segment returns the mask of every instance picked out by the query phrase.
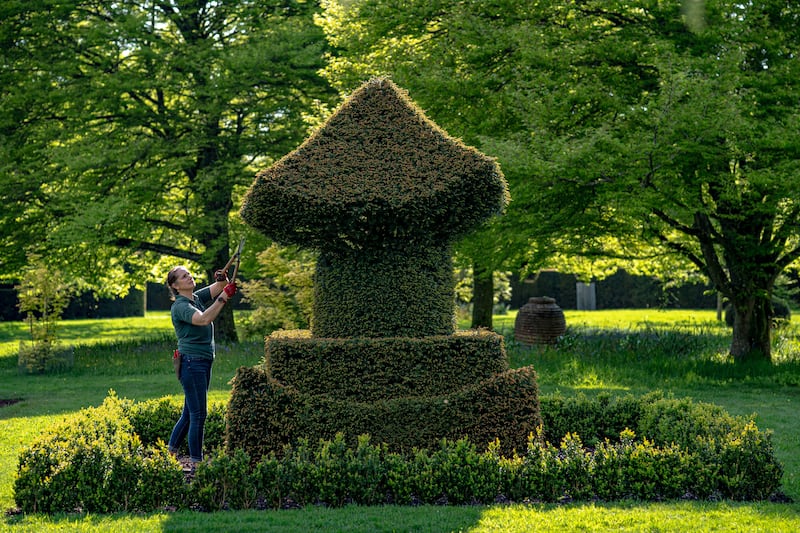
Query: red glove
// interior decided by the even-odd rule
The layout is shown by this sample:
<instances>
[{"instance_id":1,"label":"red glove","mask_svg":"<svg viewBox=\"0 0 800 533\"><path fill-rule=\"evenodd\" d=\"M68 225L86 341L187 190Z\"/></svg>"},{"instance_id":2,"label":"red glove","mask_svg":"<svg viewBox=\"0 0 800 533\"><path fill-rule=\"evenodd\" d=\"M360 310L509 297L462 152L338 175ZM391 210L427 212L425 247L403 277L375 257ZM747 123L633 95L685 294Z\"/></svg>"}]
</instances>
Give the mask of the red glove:
<instances>
[{"instance_id":1,"label":"red glove","mask_svg":"<svg viewBox=\"0 0 800 533\"><path fill-rule=\"evenodd\" d=\"M228 283L223 289L226 294L229 298L233 296L236 292L237 288L235 283Z\"/></svg>"},{"instance_id":2,"label":"red glove","mask_svg":"<svg viewBox=\"0 0 800 533\"><path fill-rule=\"evenodd\" d=\"M226 272L222 270L218 270L214 273L215 281L219 282L223 281L228 282L229 280Z\"/></svg>"}]
</instances>

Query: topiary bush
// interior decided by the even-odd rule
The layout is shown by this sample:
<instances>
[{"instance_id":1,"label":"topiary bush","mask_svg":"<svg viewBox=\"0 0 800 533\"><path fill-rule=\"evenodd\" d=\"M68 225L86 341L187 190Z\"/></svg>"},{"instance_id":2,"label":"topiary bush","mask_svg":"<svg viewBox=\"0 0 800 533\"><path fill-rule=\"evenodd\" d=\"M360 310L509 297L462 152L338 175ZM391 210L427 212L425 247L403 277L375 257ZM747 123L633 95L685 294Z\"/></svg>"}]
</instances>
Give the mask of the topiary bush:
<instances>
[{"instance_id":1,"label":"topiary bush","mask_svg":"<svg viewBox=\"0 0 800 533\"><path fill-rule=\"evenodd\" d=\"M258 173L241 207L241 217L250 225L279 242L321 249L378 249L390 242L405 242L426 237L440 241L450 241L502 210L508 201L507 187L496 161L454 139L426 117L405 91L386 78L375 78L365 83L350 95L319 129L294 151L267 169Z\"/></svg>"},{"instance_id":2,"label":"topiary bush","mask_svg":"<svg viewBox=\"0 0 800 533\"><path fill-rule=\"evenodd\" d=\"M425 116L404 91L383 77L364 83L297 149L255 176L239 212L245 222L279 244L300 246L317 253L310 339L269 337L263 373L239 371L229 409L228 451L241 447L254 456L264 456L302 438L332 437L340 431L350 438L367 432L396 450L407 450L466 435L481 446L499 436L506 452L524 444L527 433L538 424L538 391L533 370L508 371L500 336L468 339L454 335L456 322L452 242L504 210L509 200L507 184L496 161L448 135Z\"/></svg>"},{"instance_id":3,"label":"topiary bush","mask_svg":"<svg viewBox=\"0 0 800 533\"><path fill-rule=\"evenodd\" d=\"M455 282L451 252L448 247L426 247L413 240L410 244L382 248L371 257L362 249L350 250L322 251L317 262L314 281L315 292L312 330L315 336L324 338L369 337L420 337L452 334L456 328L454 290Z\"/></svg>"},{"instance_id":4,"label":"topiary bush","mask_svg":"<svg viewBox=\"0 0 800 533\"><path fill-rule=\"evenodd\" d=\"M509 371L502 336L490 331L473 331L444 336L377 338L313 338L308 331L276 332L268 338L263 368L240 369L233 381L234 385L228 410L228 449L243 448L253 457L276 452L301 437L331 438L340 431L352 438L365 432L388 444L394 451L434 445L440 439L468 436L480 446L500 437L505 452L524 447L528 433L538 425L538 389L533 368Z\"/></svg>"}]
</instances>

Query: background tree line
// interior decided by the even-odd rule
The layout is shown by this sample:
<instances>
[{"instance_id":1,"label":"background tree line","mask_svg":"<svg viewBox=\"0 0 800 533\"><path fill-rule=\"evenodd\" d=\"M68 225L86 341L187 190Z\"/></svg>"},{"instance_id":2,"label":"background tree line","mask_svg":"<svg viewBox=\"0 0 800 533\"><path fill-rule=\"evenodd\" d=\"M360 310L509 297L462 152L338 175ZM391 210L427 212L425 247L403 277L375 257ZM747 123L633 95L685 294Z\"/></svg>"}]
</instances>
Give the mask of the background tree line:
<instances>
[{"instance_id":1,"label":"background tree line","mask_svg":"<svg viewBox=\"0 0 800 533\"><path fill-rule=\"evenodd\" d=\"M509 213L480 235L463 243L462 254L473 262L477 274L502 268L535 270L544 265L572 264L575 270L603 276L620 266L673 279L703 276L733 305L736 315L731 353L737 361L770 357L770 299L779 275L797 264L800 168L798 136L800 7L782 0L736 3L716 1L548 1L478 0L466 2L326 0L323 26L337 54L327 64L326 75L341 89L372 73L389 73L444 128L485 152L497 156L508 179L512 196Z\"/></svg>"},{"instance_id":2,"label":"background tree line","mask_svg":"<svg viewBox=\"0 0 800 533\"><path fill-rule=\"evenodd\" d=\"M264 166L302 141L309 123L303 119L336 96L319 74L326 46L323 33L311 18L320 9L315 2L143 0L139 1L35 0L3 2L0 6L1 91L2 107L0 111L2 194L0 274L16 277L28 253L36 252L54 268L66 271L77 284L91 287L100 294L121 293L152 278L162 279L169 266L185 262L209 276L228 261L232 242L245 231L234 214L256 167ZM236 339L231 309L225 309L216 325L221 339Z\"/></svg>"},{"instance_id":3,"label":"background tree line","mask_svg":"<svg viewBox=\"0 0 800 533\"><path fill-rule=\"evenodd\" d=\"M190 261L209 272L226 261L232 237L245 232L234 215L253 173L294 148L332 105L370 76L389 75L446 131L498 159L510 185L512 200L507 214L459 243L458 259L475 273L475 325L491 321L492 272L504 269L528 274L548 265L601 279L619 268L675 281L705 278L735 306L736 316L731 352L737 361L770 357L770 299L779 275L797 266L800 224L798 127L800 112L800 7L783 0L731 4L717 0L560 1L472 0L465 2L420 0L222 1L124 1L34 0L0 5L2 192L0 275L13 278L29 252L37 252L80 282L115 293L142 283L176 260ZM224 335L236 337L230 321Z\"/></svg>"}]
</instances>

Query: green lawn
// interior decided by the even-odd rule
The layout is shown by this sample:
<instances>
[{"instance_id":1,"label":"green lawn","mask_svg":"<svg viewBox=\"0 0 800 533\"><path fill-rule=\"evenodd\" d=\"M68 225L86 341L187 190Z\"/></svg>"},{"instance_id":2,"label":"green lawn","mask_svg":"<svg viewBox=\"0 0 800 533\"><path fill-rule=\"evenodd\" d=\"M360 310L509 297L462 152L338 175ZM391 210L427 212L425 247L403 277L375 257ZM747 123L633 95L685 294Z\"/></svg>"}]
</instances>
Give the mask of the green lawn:
<instances>
[{"instance_id":1,"label":"green lawn","mask_svg":"<svg viewBox=\"0 0 800 533\"><path fill-rule=\"evenodd\" d=\"M524 347L513 341L513 314L495 317L495 329L505 333L511 366L535 365L542 392L637 394L656 389L721 405L734 414L753 415L760 429L772 429L777 455L785 466L784 493L800 502L800 430L795 421L800 405L800 329L794 326L777 331L775 343L778 365L737 367L725 358L730 333L710 311L631 310L627 311L566 312L569 331L557 349ZM474 507L385 507L330 509L312 507L300 510L205 513L186 512L104 516L5 516L0 523L0 531L529 531L599 531L800 531L800 503L673 502L657 503L622 502ZM0 506L4 510L14 506L12 488L18 452L44 428L67 413L100 404L111 388L120 396L140 400L171 395L179 402L181 392L171 369L172 331L166 312L135 319L65 321L60 335L66 343L75 345L75 367L67 373L39 376L20 375L16 363L16 349L26 330L22 323L0 323L0 399L22 399L17 403L0 409ZM219 346L212 384L211 399L225 401L231 388L228 382L239 366L256 364L263 354L262 342L243 342L236 346ZM119 341L133 338L143 339L140 346Z\"/></svg>"}]
</instances>

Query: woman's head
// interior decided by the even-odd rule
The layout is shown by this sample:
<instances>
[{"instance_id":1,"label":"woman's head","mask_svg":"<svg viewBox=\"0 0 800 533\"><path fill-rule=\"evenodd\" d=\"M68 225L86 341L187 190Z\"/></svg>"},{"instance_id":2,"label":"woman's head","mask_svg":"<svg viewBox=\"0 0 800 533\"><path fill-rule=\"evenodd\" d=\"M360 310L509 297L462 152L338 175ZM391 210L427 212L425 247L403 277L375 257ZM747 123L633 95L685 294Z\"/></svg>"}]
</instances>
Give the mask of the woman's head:
<instances>
[{"instance_id":1,"label":"woman's head","mask_svg":"<svg viewBox=\"0 0 800 533\"><path fill-rule=\"evenodd\" d=\"M192 290L195 285L194 279L185 266L176 266L169 271L166 281L166 285L170 293L170 297L173 301L182 288Z\"/></svg>"}]
</instances>

